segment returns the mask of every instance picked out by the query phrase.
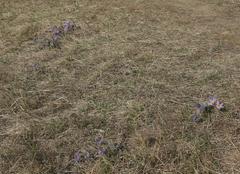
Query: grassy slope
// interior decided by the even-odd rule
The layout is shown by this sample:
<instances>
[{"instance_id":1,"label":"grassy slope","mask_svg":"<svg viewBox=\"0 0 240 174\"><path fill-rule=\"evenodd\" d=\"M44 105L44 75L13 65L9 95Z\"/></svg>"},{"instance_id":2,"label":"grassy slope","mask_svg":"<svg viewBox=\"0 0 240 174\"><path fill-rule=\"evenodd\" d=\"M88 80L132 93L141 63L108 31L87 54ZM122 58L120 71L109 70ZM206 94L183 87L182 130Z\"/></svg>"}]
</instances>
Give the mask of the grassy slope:
<instances>
[{"instance_id":1,"label":"grassy slope","mask_svg":"<svg viewBox=\"0 0 240 174\"><path fill-rule=\"evenodd\" d=\"M95 1L91 0L58 0L46 1L14 0L10 2L0 0L0 120L0 173L60 173L74 172L83 173L240 173L239 120L232 117L233 110L240 105L240 32L239 28L240 8L238 1L206 0L114 0L110 1L104 0ZM72 162L73 154L79 150L95 149L95 139L101 133L109 142L117 142L125 135L125 150L117 154L78 164ZM61 24L65 19L71 19L77 24L78 28L62 40L62 49L41 49L31 40L35 35L39 35L52 26ZM216 95L225 101L228 111L224 113L214 112L205 122L198 124L192 123L190 117L193 111L192 106L197 102L205 100L210 93ZM156 140L154 144L150 143L152 139Z\"/></svg>"}]
</instances>

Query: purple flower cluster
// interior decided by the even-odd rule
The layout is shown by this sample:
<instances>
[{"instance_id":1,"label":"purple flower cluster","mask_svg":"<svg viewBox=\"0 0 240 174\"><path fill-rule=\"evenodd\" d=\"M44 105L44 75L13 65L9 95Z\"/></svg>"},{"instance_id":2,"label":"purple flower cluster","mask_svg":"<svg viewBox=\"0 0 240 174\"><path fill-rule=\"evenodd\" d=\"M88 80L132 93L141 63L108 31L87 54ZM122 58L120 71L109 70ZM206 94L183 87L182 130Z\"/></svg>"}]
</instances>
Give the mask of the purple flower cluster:
<instances>
[{"instance_id":1,"label":"purple flower cluster","mask_svg":"<svg viewBox=\"0 0 240 174\"><path fill-rule=\"evenodd\" d=\"M64 34L68 34L66 33L73 31L75 28L75 24L71 21L65 21L63 24L63 26L55 26L50 30L51 32L51 37L50 46L57 48L60 48L60 40Z\"/></svg>"},{"instance_id":2,"label":"purple flower cluster","mask_svg":"<svg viewBox=\"0 0 240 174\"><path fill-rule=\"evenodd\" d=\"M216 97L210 96L209 98L208 105L214 107L219 110L224 110L225 108L224 103L217 99Z\"/></svg>"},{"instance_id":3,"label":"purple flower cluster","mask_svg":"<svg viewBox=\"0 0 240 174\"><path fill-rule=\"evenodd\" d=\"M225 108L224 103L219 100L215 97L214 96L210 96L208 101L204 103L200 103L196 104L195 108L195 112L192 116L192 121L195 122L200 122L204 119L202 118L203 114L213 111L211 110L215 108L218 109L216 110L223 111Z\"/></svg>"},{"instance_id":4,"label":"purple flower cluster","mask_svg":"<svg viewBox=\"0 0 240 174\"><path fill-rule=\"evenodd\" d=\"M102 136L100 136L95 139L95 140L97 148L97 152L99 156L103 156L107 154L108 152L107 148L108 142L104 140Z\"/></svg>"},{"instance_id":5,"label":"purple flower cluster","mask_svg":"<svg viewBox=\"0 0 240 174\"><path fill-rule=\"evenodd\" d=\"M86 161L90 161L96 159L100 157L109 157L113 155L117 155L120 151L122 151L124 147L122 142L120 143L112 143L106 140L101 136L97 137L96 137L95 141L96 145L96 150L92 151L88 150L82 151L78 151L74 154L73 161L76 163L84 162Z\"/></svg>"},{"instance_id":6,"label":"purple flower cluster","mask_svg":"<svg viewBox=\"0 0 240 174\"><path fill-rule=\"evenodd\" d=\"M77 151L74 155L73 161L76 163L78 163L92 160L96 157L95 156L93 153L86 151Z\"/></svg>"}]
</instances>

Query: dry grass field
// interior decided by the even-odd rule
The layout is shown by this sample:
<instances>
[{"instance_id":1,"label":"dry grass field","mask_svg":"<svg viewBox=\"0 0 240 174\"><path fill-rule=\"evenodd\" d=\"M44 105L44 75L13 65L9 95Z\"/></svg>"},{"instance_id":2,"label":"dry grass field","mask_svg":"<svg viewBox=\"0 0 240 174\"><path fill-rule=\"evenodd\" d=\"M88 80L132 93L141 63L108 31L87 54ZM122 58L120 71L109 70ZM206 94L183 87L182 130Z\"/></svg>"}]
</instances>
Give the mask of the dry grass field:
<instances>
[{"instance_id":1,"label":"dry grass field","mask_svg":"<svg viewBox=\"0 0 240 174\"><path fill-rule=\"evenodd\" d=\"M240 106L240 0L38 0L0 0L0 174L196 174L240 174L240 111L237 111ZM207 100L210 95L217 97L225 103L226 112L215 110L205 116L202 122L193 122L191 117L194 112L194 105ZM75 30L62 36L58 47L48 46L49 30L55 26L61 26L66 19L75 22Z\"/></svg>"}]
</instances>

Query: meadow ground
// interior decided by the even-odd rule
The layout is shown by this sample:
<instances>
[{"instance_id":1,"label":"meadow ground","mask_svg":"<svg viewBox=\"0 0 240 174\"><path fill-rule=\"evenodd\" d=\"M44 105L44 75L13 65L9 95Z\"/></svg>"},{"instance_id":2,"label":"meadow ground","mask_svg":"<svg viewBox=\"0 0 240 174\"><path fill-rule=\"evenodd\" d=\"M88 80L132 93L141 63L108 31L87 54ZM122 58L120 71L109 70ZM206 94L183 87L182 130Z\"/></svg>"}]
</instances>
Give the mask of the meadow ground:
<instances>
[{"instance_id":1,"label":"meadow ground","mask_svg":"<svg viewBox=\"0 0 240 174\"><path fill-rule=\"evenodd\" d=\"M240 172L240 113L235 112L240 106L240 1L236 0L75 0L14 0L8 1L0 0L0 174L7 174L65 174L69 173L80 174L136 174L140 173L151 174L160 173L164 174L211 173L231 174ZM209 95L214 95L223 100L227 108L226 112L215 111L207 116L202 123L192 123L191 116L194 111L194 104L207 100ZM61 25L66 20L73 20L76 25L75 30L61 38L60 49L46 46L44 39L47 31L55 25Z\"/></svg>"}]
</instances>

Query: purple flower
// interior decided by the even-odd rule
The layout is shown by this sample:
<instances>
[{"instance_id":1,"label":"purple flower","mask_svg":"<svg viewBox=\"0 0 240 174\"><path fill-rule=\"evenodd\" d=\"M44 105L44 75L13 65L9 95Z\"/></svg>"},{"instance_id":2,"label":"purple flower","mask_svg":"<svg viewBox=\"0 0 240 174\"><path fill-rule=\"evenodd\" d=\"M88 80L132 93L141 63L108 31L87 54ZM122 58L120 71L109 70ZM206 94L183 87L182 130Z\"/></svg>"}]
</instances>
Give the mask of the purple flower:
<instances>
[{"instance_id":1,"label":"purple flower","mask_svg":"<svg viewBox=\"0 0 240 174\"><path fill-rule=\"evenodd\" d=\"M75 153L74 156L74 161L77 163L81 161L81 155L79 151Z\"/></svg>"},{"instance_id":2,"label":"purple flower","mask_svg":"<svg viewBox=\"0 0 240 174\"><path fill-rule=\"evenodd\" d=\"M60 27L54 26L51 31L53 35L61 35L62 33L62 31Z\"/></svg>"},{"instance_id":3,"label":"purple flower","mask_svg":"<svg viewBox=\"0 0 240 174\"><path fill-rule=\"evenodd\" d=\"M74 30L75 25L74 24L72 21L65 21L63 25L63 29L65 33L70 31Z\"/></svg>"},{"instance_id":4,"label":"purple flower","mask_svg":"<svg viewBox=\"0 0 240 174\"><path fill-rule=\"evenodd\" d=\"M223 110L225 107L224 108L224 103L220 101L217 100L216 105L215 103L215 107L219 110Z\"/></svg>"},{"instance_id":5,"label":"purple flower","mask_svg":"<svg viewBox=\"0 0 240 174\"><path fill-rule=\"evenodd\" d=\"M41 66L37 63L33 63L32 66L32 67L34 70L38 70L40 67Z\"/></svg>"},{"instance_id":6,"label":"purple flower","mask_svg":"<svg viewBox=\"0 0 240 174\"><path fill-rule=\"evenodd\" d=\"M91 159L92 158L94 157L92 156L91 155L88 151L81 152L79 151L75 153L74 156L74 160L73 158L74 162L76 162L77 163L86 161Z\"/></svg>"},{"instance_id":7,"label":"purple flower","mask_svg":"<svg viewBox=\"0 0 240 174\"><path fill-rule=\"evenodd\" d=\"M101 137L97 137L95 140L97 145L100 146L103 142L103 138Z\"/></svg>"},{"instance_id":8,"label":"purple flower","mask_svg":"<svg viewBox=\"0 0 240 174\"><path fill-rule=\"evenodd\" d=\"M107 154L107 149L105 148L99 148L98 153L98 155L103 156Z\"/></svg>"},{"instance_id":9,"label":"purple flower","mask_svg":"<svg viewBox=\"0 0 240 174\"><path fill-rule=\"evenodd\" d=\"M210 106L214 106L216 104L217 100L217 98L212 96L209 97L208 105Z\"/></svg>"}]
</instances>

